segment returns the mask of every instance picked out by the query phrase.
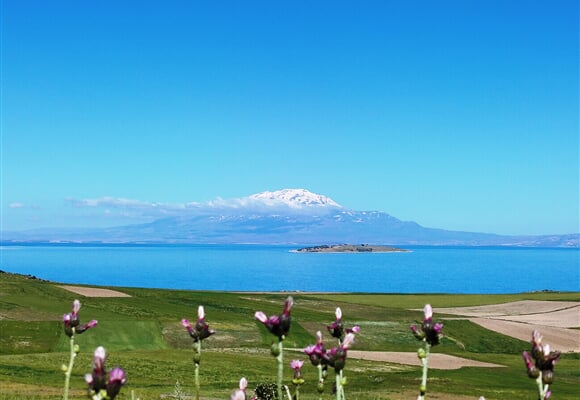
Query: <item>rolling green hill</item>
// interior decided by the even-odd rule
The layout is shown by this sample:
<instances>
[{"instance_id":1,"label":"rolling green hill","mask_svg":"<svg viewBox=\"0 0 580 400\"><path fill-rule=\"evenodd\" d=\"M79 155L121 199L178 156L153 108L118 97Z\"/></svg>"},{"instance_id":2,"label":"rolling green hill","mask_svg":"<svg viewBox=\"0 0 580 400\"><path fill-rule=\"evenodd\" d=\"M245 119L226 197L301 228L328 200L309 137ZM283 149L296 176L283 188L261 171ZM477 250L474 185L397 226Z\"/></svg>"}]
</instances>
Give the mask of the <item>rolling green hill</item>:
<instances>
[{"instance_id":1,"label":"rolling green hill","mask_svg":"<svg viewBox=\"0 0 580 400\"><path fill-rule=\"evenodd\" d=\"M68 340L62 328L62 315L71 311L72 301L78 298L82 304L80 312L81 323L97 318L99 326L75 337L80 349L71 377L72 398L84 398L86 386L82 376L90 371L93 351L99 345L105 346L109 355L108 366L120 365L127 371L128 382L118 399L130 399L132 390L139 399L157 399L172 392L178 380L186 393L193 393L192 341L180 323L182 317L195 321L198 305L204 306L208 323L217 333L204 341L200 376L203 398L228 398L242 376L248 379L250 389L259 383L274 381L275 362L268 352L273 338L254 317L255 310L263 310L267 315L278 314L288 293L235 293L124 288L111 288L132 296L103 298L87 297L69 292L53 283L14 274L0 272L0 399L60 399L64 376L59 367L68 360ZM422 313L410 309L421 309L426 302L441 307L449 307L501 303L526 299L580 301L580 293L534 293L511 295L417 295L292 293L295 301L291 331L285 343L287 361L307 358L299 349L315 342L315 331L322 330L328 347L332 347L332 340L326 332L326 325L333 322L335 307L341 307L346 326L357 324L362 328L357 337L355 350L416 352L419 344L408 329L409 325L422 319ZM468 367L455 370L430 370L429 393L445 398L529 399L537 397L534 382L527 377L520 352L530 349L529 343L489 331L466 320L447 320L443 331L454 340L446 340L433 351L503 365L502 369ZM352 399L383 399L416 398L421 368L399 364L348 359L345 371L348 381L346 396ZM556 367L552 395L553 399L576 399L580 384L580 355L564 354ZM316 386L317 370L306 362L303 371L306 382L301 389L302 399L317 399ZM292 380L289 366L285 371L287 383ZM327 392L324 398L333 398Z\"/></svg>"}]
</instances>

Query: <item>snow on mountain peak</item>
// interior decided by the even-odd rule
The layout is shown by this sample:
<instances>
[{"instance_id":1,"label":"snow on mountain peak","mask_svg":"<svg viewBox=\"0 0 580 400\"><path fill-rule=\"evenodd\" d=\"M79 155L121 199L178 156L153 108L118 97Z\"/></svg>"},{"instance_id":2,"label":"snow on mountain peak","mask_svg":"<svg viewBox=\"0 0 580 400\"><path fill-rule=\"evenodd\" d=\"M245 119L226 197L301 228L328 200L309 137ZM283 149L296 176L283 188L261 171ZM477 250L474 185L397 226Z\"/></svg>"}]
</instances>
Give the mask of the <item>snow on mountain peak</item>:
<instances>
[{"instance_id":1,"label":"snow on mountain peak","mask_svg":"<svg viewBox=\"0 0 580 400\"><path fill-rule=\"evenodd\" d=\"M276 191L266 191L249 196L251 199L258 200L270 205L281 204L281 203L293 208L298 208L314 206L317 207L336 207L341 208L343 207L328 197L320 194L313 193L305 189L283 189Z\"/></svg>"}]
</instances>

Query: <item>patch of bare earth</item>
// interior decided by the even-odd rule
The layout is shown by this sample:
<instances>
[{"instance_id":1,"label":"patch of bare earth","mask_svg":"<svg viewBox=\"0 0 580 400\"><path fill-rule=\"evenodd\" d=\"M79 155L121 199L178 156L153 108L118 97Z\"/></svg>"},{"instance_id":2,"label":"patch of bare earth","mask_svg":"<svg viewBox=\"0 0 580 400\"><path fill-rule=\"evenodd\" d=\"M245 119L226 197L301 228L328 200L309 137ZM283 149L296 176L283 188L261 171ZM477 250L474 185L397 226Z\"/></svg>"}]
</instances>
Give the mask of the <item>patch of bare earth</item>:
<instances>
[{"instance_id":1,"label":"patch of bare earth","mask_svg":"<svg viewBox=\"0 0 580 400\"><path fill-rule=\"evenodd\" d=\"M349 350L348 353L349 358L373 361L389 362L394 363L417 366L422 366L416 352L394 352L372 351L363 351ZM431 353L429 359L429 368L435 369L448 370L458 369L464 367L502 367L501 365L476 361L454 356L437 353Z\"/></svg>"},{"instance_id":2,"label":"patch of bare earth","mask_svg":"<svg viewBox=\"0 0 580 400\"><path fill-rule=\"evenodd\" d=\"M100 288L83 287L77 286L60 285L59 287L74 293L87 297L131 297L130 295L125 293L113 290Z\"/></svg>"},{"instance_id":3,"label":"patch of bare earth","mask_svg":"<svg viewBox=\"0 0 580 400\"><path fill-rule=\"evenodd\" d=\"M580 302L540 301L520 301L509 303L483 306L448 308L437 308L433 311L438 314L452 314L471 321L487 329L522 340L529 341L533 330L537 330L541 332L545 342L550 344L552 348L565 352L580 352L580 330L572 328L580 328ZM420 362L415 353L385 352L371 352L350 350L349 357L373 361L380 361L420 366ZM430 368L439 369L456 369L469 366L478 367L500 367L500 365L481 362L443 354L432 353L429 362Z\"/></svg>"},{"instance_id":4,"label":"patch of bare earth","mask_svg":"<svg viewBox=\"0 0 580 400\"><path fill-rule=\"evenodd\" d=\"M565 352L580 352L580 330L574 328L580 328L580 302L544 301L535 301L527 300L515 302L493 305L470 307L444 308L438 308L433 311L439 313L465 316L471 321L485 328L522 340L529 341L533 330L540 331L546 343L550 344L552 348Z\"/></svg>"}]
</instances>

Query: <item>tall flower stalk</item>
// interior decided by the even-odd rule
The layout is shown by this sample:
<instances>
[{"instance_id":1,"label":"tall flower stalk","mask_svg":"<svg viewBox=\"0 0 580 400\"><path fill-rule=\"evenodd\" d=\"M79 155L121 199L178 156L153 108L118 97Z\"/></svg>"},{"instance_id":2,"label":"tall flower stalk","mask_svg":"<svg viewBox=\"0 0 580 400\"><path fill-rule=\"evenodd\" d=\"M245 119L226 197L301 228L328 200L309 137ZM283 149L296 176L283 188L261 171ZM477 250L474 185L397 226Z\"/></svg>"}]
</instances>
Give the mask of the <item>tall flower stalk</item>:
<instances>
[{"instance_id":1,"label":"tall flower stalk","mask_svg":"<svg viewBox=\"0 0 580 400\"><path fill-rule=\"evenodd\" d=\"M427 389L427 384L428 366L431 347L439 344L441 339L443 336L442 332L443 324L439 323L433 323L432 319L433 313L431 305L427 304L424 308L424 319L420 328L412 324L410 328L413 334L416 338L424 343L424 348L420 348L418 351L418 356L422 364L422 376L420 388L420 395L418 396L418 400L424 400Z\"/></svg>"},{"instance_id":2,"label":"tall flower stalk","mask_svg":"<svg viewBox=\"0 0 580 400\"><path fill-rule=\"evenodd\" d=\"M63 364L62 369L65 374L65 378L63 394L63 400L68 400L70 384L70 379L76 356L80 350L78 345L75 345L75 333L80 334L97 325L97 320L92 320L86 324L81 325L78 314L81 307L81 304L79 300L74 300L72 307L72 312L63 315L63 321L65 334L69 337L69 360L68 365Z\"/></svg>"},{"instance_id":3,"label":"tall flower stalk","mask_svg":"<svg viewBox=\"0 0 580 400\"><path fill-rule=\"evenodd\" d=\"M290 400L294 399L295 400L299 400L300 386L305 382L302 376L301 370L304 362L300 360L293 360L290 364L291 368L294 370L294 374L292 382L295 388L294 395L293 397L290 397Z\"/></svg>"},{"instance_id":4,"label":"tall flower stalk","mask_svg":"<svg viewBox=\"0 0 580 400\"><path fill-rule=\"evenodd\" d=\"M533 379L535 379L538 387L538 400L544 400L549 398L551 394L549 386L553 381L553 369L560 356L560 352L556 351L552 352L549 344L542 344L542 336L539 331L534 330L532 334L532 347L531 354L526 351L523 352L523 358L527 368L528 376Z\"/></svg>"},{"instance_id":5,"label":"tall flower stalk","mask_svg":"<svg viewBox=\"0 0 580 400\"><path fill-rule=\"evenodd\" d=\"M346 328L342 320L342 311L340 307L337 307L335 311L335 321L331 324L326 326L329 332L333 337L338 339L339 348L342 347L343 342L345 339L345 335L352 334L354 340L354 334L360 332L360 326L355 326L351 328ZM341 398L344 399L344 391L343 384L346 380L343 375L343 370L341 367L339 374L338 381L340 382ZM339 385L337 383L337 392L339 391L338 389Z\"/></svg>"},{"instance_id":6,"label":"tall flower stalk","mask_svg":"<svg viewBox=\"0 0 580 400\"><path fill-rule=\"evenodd\" d=\"M255 314L255 319L263 323L267 330L278 338L278 342L272 344L271 353L277 360L278 369L277 376L277 391L279 400L283 399L283 389L282 385L283 379L283 341L288 334L290 329L291 318L290 313L294 303L292 297L288 297L285 301L283 310L281 314L268 317L264 312L258 310Z\"/></svg>"},{"instance_id":7,"label":"tall flower stalk","mask_svg":"<svg viewBox=\"0 0 580 400\"><path fill-rule=\"evenodd\" d=\"M351 332L346 335L344 339L340 342L339 346L327 350L323 356L324 362L335 369L335 380L336 400L345 400L344 386L346 382L346 378L344 378L342 372L346 364L347 350L354 344L355 334Z\"/></svg>"},{"instance_id":8,"label":"tall flower stalk","mask_svg":"<svg viewBox=\"0 0 580 400\"><path fill-rule=\"evenodd\" d=\"M195 400L199 400L200 384L199 377L199 373L201 358L201 346L202 340L216 333L215 330L209 329L209 325L205 320L205 312L203 306L198 306L198 315L196 323L192 326L189 320L185 319L182 319L182 324L187 330L193 341L194 355L193 359L194 365Z\"/></svg>"},{"instance_id":9,"label":"tall flower stalk","mask_svg":"<svg viewBox=\"0 0 580 400\"><path fill-rule=\"evenodd\" d=\"M324 383L328 366L334 368L335 372L335 390L336 400L345 400L344 386L347 380L343 375L343 370L346 362L347 350L354 344L355 334L361 330L357 325L352 328L345 328L342 319L342 312L340 308L336 308L335 315L335 321L331 324L327 326L329 333L338 340L338 346L327 350L324 346L321 332L317 331L317 344L306 347L304 351L309 357L312 364L317 367L319 376L317 389L319 394L319 399L322 399L322 394L324 391Z\"/></svg>"},{"instance_id":10,"label":"tall flower stalk","mask_svg":"<svg viewBox=\"0 0 580 400\"><path fill-rule=\"evenodd\" d=\"M313 366L317 367L318 372L318 376L317 391L319 394L319 399L322 400L322 394L324 391L324 383L327 373L327 369L328 365L326 361L323 357L327 351L324 347L322 335L321 331L317 331L317 342L315 345L311 345L305 348L304 351L308 356Z\"/></svg>"}]
</instances>

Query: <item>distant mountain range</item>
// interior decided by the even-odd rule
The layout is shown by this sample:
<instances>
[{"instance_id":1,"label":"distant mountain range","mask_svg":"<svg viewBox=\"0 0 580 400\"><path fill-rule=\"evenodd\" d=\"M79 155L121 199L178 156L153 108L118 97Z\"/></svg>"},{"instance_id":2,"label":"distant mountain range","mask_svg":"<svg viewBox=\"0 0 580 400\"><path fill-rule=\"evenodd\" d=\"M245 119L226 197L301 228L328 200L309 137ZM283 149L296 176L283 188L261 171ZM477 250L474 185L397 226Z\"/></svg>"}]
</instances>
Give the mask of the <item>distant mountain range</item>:
<instances>
[{"instance_id":1,"label":"distant mountain range","mask_svg":"<svg viewBox=\"0 0 580 400\"><path fill-rule=\"evenodd\" d=\"M302 189L286 189L278 191L258 193L232 202L224 201L204 205L197 203L180 214L158 219L148 223L96 229L46 229L2 233L4 243L25 242L124 243L173 243L177 244L210 243L226 244L241 243L264 244L332 244L343 243L360 244L481 246L492 245L546 247L580 247L580 234L529 236L513 236L484 233L453 231L424 227L413 221L402 221L384 212L348 210L328 197Z\"/></svg>"}]
</instances>

